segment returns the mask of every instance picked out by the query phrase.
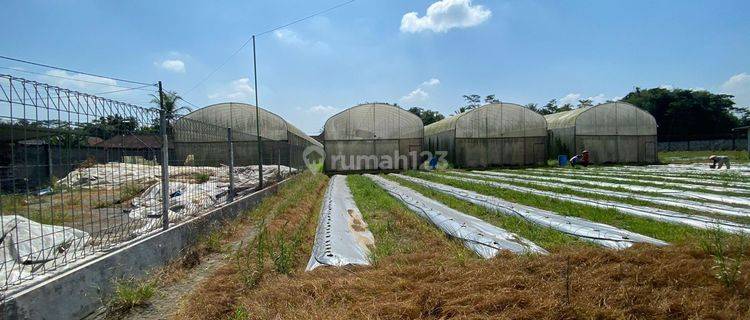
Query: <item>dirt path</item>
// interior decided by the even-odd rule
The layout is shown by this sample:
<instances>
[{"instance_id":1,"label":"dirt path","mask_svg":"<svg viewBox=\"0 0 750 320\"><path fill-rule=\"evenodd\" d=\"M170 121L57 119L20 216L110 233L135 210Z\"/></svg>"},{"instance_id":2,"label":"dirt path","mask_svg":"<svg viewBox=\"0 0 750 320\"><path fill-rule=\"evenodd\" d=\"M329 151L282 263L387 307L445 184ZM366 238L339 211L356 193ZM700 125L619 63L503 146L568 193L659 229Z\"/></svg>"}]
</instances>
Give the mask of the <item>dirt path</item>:
<instances>
[{"instance_id":1,"label":"dirt path","mask_svg":"<svg viewBox=\"0 0 750 320\"><path fill-rule=\"evenodd\" d=\"M166 319L170 318L177 309L181 302L182 298L192 293L199 284L216 271L229 256L233 252L243 243L251 242L259 233L258 222L248 225L240 237L236 238L226 246L227 249L219 253L212 253L202 256L198 265L184 271L177 281L157 288L158 293L152 298L147 306L134 308L125 314L109 314L107 308L103 307L85 319L112 319L135 320L143 319L147 320Z\"/></svg>"}]
</instances>

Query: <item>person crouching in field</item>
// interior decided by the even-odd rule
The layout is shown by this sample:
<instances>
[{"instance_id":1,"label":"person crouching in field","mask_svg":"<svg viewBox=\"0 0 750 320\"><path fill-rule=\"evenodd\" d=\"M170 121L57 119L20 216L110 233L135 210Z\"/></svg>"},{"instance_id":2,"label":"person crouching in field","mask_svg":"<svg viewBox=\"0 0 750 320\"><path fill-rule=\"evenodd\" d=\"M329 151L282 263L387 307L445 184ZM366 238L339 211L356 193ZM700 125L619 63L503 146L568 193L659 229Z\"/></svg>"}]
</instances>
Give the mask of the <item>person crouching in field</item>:
<instances>
[{"instance_id":1,"label":"person crouching in field","mask_svg":"<svg viewBox=\"0 0 750 320\"><path fill-rule=\"evenodd\" d=\"M709 157L709 161L713 163L709 165L711 169L719 169L721 169L725 164L727 169L730 169L730 164L729 157L725 156L720 156L712 155Z\"/></svg>"},{"instance_id":2,"label":"person crouching in field","mask_svg":"<svg viewBox=\"0 0 750 320\"><path fill-rule=\"evenodd\" d=\"M590 161L589 160L589 152L588 150L584 150L581 154L578 154L574 156L570 159L570 164L573 168L577 165L581 165L585 167L589 165Z\"/></svg>"}]
</instances>

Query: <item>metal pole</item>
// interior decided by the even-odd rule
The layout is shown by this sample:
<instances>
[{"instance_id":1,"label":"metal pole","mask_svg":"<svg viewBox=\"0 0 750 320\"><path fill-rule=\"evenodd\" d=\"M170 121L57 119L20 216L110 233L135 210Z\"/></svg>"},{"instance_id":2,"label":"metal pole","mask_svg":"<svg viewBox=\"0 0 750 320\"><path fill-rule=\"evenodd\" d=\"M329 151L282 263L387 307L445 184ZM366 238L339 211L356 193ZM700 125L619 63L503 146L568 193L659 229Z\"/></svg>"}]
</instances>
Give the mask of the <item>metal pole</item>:
<instances>
[{"instance_id":1,"label":"metal pole","mask_svg":"<svg viewBox=\"0 0 750 320\"><path fill-rule=\"evenodd\" d=\"M227 202L232 202L234 197L234 151L233 146L232 129L227 127L227 135L229 151L229 187L227 199Z\"/></svg>"},{"instance_id":2,"label":"metal pole","mask_svg":"<svg viewBox=\"0 0 750 320\"><path fill-rule=\"evenodd\" d=\"M259 160L258 165L259 178L258 189L259 190L263 188L263 174L262 163L263 159L262 148L262 141L260 132L259 115L259 108L260 108L258 100L257 73L256 52L255 35L252 36L253 52L254 90L255 92L256 118L256 130Z\"/></svg>"},{"instance_id":3,"label":"metal pole","mask_svg":"<svg viewBox=\"0 0 750 320\"><path fill-rule=\"evenodd\" d=\"M280 170L281 161L280 152L281 154L281 150L280 146L277 150L277 159L278 157L277 164L277 178L280 182L281 174L281 168Z\"/></svg>"},{"instance_id":4,"label":"metal pole","mask_svg":"<svg viewBox=\"0 0 750 320\"><path fill-rule=\"evenodd\" d=\"M162 204L162 229L166 231L169 227L169 219L168 215L169 211L169 183L168 160L168 148L167 125L166 115L164 111L164 95L161 81L158 81L160 112L160 128L162 136L162 153L161 174Z\"/></svg>"}]
</instances>

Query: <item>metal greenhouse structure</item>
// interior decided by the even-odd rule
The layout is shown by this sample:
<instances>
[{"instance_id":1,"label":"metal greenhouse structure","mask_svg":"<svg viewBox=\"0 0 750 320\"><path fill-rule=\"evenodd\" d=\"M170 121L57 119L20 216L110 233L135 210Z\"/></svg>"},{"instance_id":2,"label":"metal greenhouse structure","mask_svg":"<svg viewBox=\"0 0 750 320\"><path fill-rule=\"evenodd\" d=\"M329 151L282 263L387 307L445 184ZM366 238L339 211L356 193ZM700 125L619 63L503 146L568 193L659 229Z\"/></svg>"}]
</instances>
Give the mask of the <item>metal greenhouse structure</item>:
<instances>
[{"instance_id":1,"label":"metal greenhouse structure","mask_svg":"<svg viewBox=\"0 0 750 320\"><path fill-rule=\"evenodd\" d=\"M394 105L378 103L358 105L345 110L329 118L325 123L323 136L326 152L325 167L327 171L335 172L377 170L397 170L417 167L420 161L419 154L422 150L423 126L421 119L415 115Z\"/></svg>"},{"instance_id":2,"label":"metal greenhouse structure","mask_svg":"<svg viewBox=\"0 0 750 320\"><path fill-rule=\"evenodd\" d=\"M471 168L510 165L527 165L544 163L547 158L547 125L543 116L531 110L516 104L508 103L498 103L483 106L442 120L425 127L425 148L430 151L448 151L447 160L455 166Z\"/></svg>"},{"instance_id":3,"label":"metal greenhouse structure","mask_svg":"<svg viewBox=\"0 0 750 320\"><path fill-rule=\"evenodd\" d=\"M631 104L624 102L611 102L564 112L552 114L545 117L549 127L549 135L552 155L579 153L585 149L589 150L592 163L657 163L657 123L651 114Z\"/></svg>"},{"instance_id":4,"label":"metal greenhouse structure","mask_svg":"<svg viewBox=\"0 0 750 320\"><path fill-rule=\"evenodd\" d=\"M256 107L250 104L229 102L211 105L194 111L182 117L175 122L172 129L176 161L193 161L195 165L216 165L220 163L227 163L226 154L215 150L225 150L229 140L229 131L225 128L231 128L231 138L234 145L234 157L236 165L246 165L257 164L259 158L258 153L256 123ZM259 109L260 121L259 125L262 144L263 164L280 164L296 168L304 166L303 153L306 147L313 145L323 148L321 144L279 116L262 108Z\"/></svg>"}]
</instances>

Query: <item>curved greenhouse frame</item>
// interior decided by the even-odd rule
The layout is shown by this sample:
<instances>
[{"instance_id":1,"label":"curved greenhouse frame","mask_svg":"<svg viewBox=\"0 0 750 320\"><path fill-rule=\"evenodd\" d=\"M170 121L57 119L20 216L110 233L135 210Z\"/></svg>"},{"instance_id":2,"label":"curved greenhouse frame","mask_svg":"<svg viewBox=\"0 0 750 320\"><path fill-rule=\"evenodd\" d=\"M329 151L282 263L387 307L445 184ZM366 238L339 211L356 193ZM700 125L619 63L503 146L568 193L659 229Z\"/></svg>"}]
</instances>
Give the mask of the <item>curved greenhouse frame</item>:
<instances>
[{"instance_id":1,"label":"curved greenhouse frame","mask_svg":"<svg viewBox=\"0 0 750 320\"><path fill-rule=\"evenodd\" d=\"M174 144L178 162L187 160L190 155L196 165L216 165L220 163L227 163L226 154L214 152L216 148L225 146L228 142L228 135L227 128L232 128L232 137L236 165L246 165L257 164L259 158L258 153L256 127L256 107L252 105L243 103L228 102L211 105L194 111L182 117L174 122L173 127ZM279 116L260 107L258 111L260 116L260 134L262 141L263 164L281 164L296 168L304 166L303 153L305 148L312 145L322 148L321 144Z\"/></svg>"},{"instance_id":2,"label":"curved greenhouse frame","mask_svg":"<svg viewBox=\"0 0 750 320\"><path fill-rule=\"evenodd\" d=\"M419 155L422 151L423 125L419 117L394 105L378 103L356 105L329 118L325 123L323 136L326 152L325 167L327 171L335 172L381 170L398 170L416 168L420 162Z\"/></svg>"},{"instance_id":3,"label":"curved greenhouse frame","mask_svg":"<svg viewBox=\"0 0 750 320\"><path fill-rule=\"evenodd\" d=\"M529 109L513 103L498 103L483 106L442 120L425 127L425 148L430 151L447 151L447 160L455 166L472 168L513 165L528 165L545 163L547 156L547 125L543 116Z\"/></svg>"},{"instance_id":4,"label":"curved greenhouse frame","mask_svg":"<svg viewBox=\"0 0 750 320\"><path fill-rule=\"evenodd\" d=\"M548 121L551 150L553 155L563 154L570 155L581 152L585 149L590 151L590 155L592 163L654 163L658 161L657 154L657 124L655 119L650 113L626 102L612 102L574 110L552 114L545 117Z\"/></svg>"}]
</instances>

